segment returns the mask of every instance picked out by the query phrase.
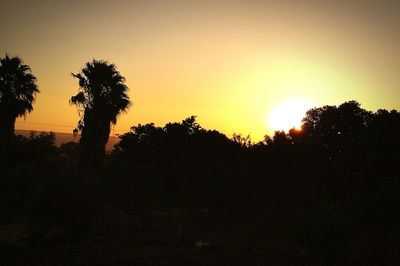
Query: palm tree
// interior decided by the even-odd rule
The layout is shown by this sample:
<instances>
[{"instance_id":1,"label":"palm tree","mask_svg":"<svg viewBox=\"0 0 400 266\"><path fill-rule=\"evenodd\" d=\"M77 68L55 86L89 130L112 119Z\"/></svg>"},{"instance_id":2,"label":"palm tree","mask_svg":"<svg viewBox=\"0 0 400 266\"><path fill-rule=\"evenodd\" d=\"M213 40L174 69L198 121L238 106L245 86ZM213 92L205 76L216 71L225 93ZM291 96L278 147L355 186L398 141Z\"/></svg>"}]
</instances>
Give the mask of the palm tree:
<instances>
[{"instance_id":1,"label":"palm tree","mask_svg":"<svg viewBox=\"0 0 400 266\"><path fill-rule=\"evenodd\" d=\"M78 128L81 132L80 144L84 159L87 163L98 162L103 158L105 151L105 146L109 137L111 124L116 124L118 115L127 110L131 103L127 94L128 87L124 84L125 79L117 70L114 64L110 64L106 61L100 60L94 60L87 63L80 73L71 75L78 79L80 88L77 94L70 99L70 103L78 106L80 115L80 119L78 123Z\"/></svg>"},{"instance_id":2,"label":"palm tree","mask_svg":"<svg viewBox=\"0 0 400 266\"><path fill-rule=\"evenodd\" d=\"M39 91L36 82L36 77L31 74L31 70L29 66L24 64L20 57L10 57L6 54L4 58L0 58L0 142L9 143L14 135L15 122L17 117L25 116L33 110L33 105L36 95Z\"/></svg>"}]
</instances>

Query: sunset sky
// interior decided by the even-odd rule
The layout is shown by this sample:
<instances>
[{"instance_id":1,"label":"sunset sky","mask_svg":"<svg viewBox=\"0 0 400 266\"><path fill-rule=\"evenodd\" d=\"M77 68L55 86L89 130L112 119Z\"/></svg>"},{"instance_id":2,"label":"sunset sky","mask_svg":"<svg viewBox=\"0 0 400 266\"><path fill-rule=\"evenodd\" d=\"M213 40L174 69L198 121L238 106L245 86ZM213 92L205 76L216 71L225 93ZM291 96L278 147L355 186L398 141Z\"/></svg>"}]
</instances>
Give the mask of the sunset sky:
<instances>
[{"instance_id":1,"label":"sunset sky","mask_svg":"<svg viewBox=\"0 0 400 266\"><path fill-rule=\"evenodd\" d=\"M230 136L234 133L251 134L254 141L271 132L270 116L280 103L294 99L300 99L318 105L334 105L353 99L359 101L364 109L375 110L379 108L400 109L400 1L286 1L189 1L133 1L40 1L0 0L0 55L20 56L32 69L41 91L31 114L17 121L16 129L52 130L58 132L72 132L78 120L77 108L69 105L68 99L77 92L78 82L70 75L79 71L88 60L105 59L114 64L126 80L133 105L126 114L121 115L115 129L115 133L124 133L133 125L152 122L161 126L168 122L179 121L191 115L197 115L199 123L205 128L216 129Z\"/></svg>"}]
</instances>

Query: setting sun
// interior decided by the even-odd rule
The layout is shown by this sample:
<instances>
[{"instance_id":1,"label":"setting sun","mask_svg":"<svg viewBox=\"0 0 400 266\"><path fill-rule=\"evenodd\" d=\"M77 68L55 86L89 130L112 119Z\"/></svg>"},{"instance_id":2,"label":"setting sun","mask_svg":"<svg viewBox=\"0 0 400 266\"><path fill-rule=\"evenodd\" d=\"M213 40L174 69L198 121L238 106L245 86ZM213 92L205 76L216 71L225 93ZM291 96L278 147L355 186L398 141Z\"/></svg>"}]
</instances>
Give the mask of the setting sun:
<instances>
[{"instance_id":1,"label":"setting sun","mask_svg":"<svg viewBox=\"0 0 400 266\"><path fill-rule=\"evenodd\" d=\"M400 233L399 197L400 131L400 0L282 0L57 0L0 0L0 265L35 265L108 264L211 265L277 265L284 266L306 264L330 266L364 265L371 260L374 265L400 265Z\"/></svg>"},{"instance_id":2,"label":"setting sun","mask_svg":"<svg viewBox=\"0 0 400 266\"><path fill-rule=\"evenodd\" d=\"M286 132L293 128L297 129L301 129L302 120L306 112L310 109L316 105L310 100L298 99L289 99L291 100L286 100L277 105L273 110L269 117L268 124L272 131L277 131L282 130Z\"/></svg>"}]
</instances>

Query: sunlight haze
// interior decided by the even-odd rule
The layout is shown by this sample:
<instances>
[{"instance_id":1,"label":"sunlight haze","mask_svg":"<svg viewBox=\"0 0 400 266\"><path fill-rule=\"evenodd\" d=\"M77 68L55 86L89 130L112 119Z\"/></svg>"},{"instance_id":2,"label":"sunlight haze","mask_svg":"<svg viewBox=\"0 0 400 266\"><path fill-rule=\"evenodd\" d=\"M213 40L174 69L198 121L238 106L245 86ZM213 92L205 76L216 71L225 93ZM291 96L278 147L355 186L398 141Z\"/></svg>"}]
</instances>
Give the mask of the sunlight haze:
<instances>
[{"instance_id":1,"label":"sunlight haze","mask_svg":"<svg viewBox=\"0 0 400 266\"><path fill-rule=\"evenodd\" d=\"M69 106L69 98L77 93L79 83L70 75L79 71L91 59L103 59L115 64L126 81L133 104L127 113L121 115L112 133L120 134L128 131L131 126L153 122L161 126L168 122L180 121L189 116L196 115L200 124L205 128L218 130L230 136L234 133L250 134L253 140L257 140L277 129L268 119L279 104L291 99L304 99L318 106L339 104L349 100L358 100L363 108L371 110L400 108L400 30L399 4L394 1L341 1L329 2L322 1L66 1L0 1L0 54L19 55L37 78L40 91L33 112L17 121L16 129L52 130L58 132L72 132L79 119L76 106Z\"/></svg>"},{"instance_id":2,"label":"sunlight haze","mask_svg":"<svg viewBox=\"0 0 400 266\"><path fill-rule=\"evenodd\" d=\"M289 99L291 100L286 100L275 107L269 116L268 124L272 130L277 131L283 131L287 132L294 127L297 130L301 130L302 120L308 110L315 107L315 105L312 101L308 100L300 99Z\"/></svg>"}]
</instances>

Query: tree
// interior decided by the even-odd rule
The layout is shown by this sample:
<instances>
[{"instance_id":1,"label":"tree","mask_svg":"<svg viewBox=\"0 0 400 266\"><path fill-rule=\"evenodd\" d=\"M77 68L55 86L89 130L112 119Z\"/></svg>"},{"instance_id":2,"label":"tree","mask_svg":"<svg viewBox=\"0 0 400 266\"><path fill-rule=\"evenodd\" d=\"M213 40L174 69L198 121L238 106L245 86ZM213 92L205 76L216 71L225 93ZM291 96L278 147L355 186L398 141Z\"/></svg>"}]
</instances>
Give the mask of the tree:
<instances>
[{"instance_id":1,"label":"tree","mask_svg":"<svg viewBox=\"0 0 400 266\"><path fill-rule=\"evenodd\" d=\"M92 163L101 161L105 153L105 146L109 138L110 128L111 124L116 124L118 115L127 110L131 103L127 94L128 88L124 83L125 79L117 70L114 64L110 64L106 61L100 60L94 60L85 64L85 67L77 74L72 73L72 76L78 79L80 88L77 94L70 99L70 103L76 105L84 110L79 111L81 116L78 124L78 128L81 132L80 144L83 158L85 158L86 163Z\"/></svg>"},{"instance_id":2,"label":"tree","mask_svg":"<svg viewBox=\"0 0 400 266\"><path fill-rule=\"evenodd\" d=\"M361 108L359 103L355 101L349 101L337 106L324 106L319 108L315 108L308 111L305 118L303 119L302 134L305 138L316 144L328 152L329 156L333 156L343 152L354 146L358 142L359 142L369 126L371 121L372 113Z\"/></svg>"},{"instance_id":3,"label":"tree","mask_svg":"<svg viewBox=\"0 0 400 266\"><path fill-rule=\"evenodd\" d=\"M29 66L24 64L20 57L10 57L6 54L4 58L0 58L0 142L9 143L14 135L15 122L17 117L25 116L33 110L33 105L36 95L39 91L36 82L36 77L32 74Z\"/></svg>"}]
</instances>

